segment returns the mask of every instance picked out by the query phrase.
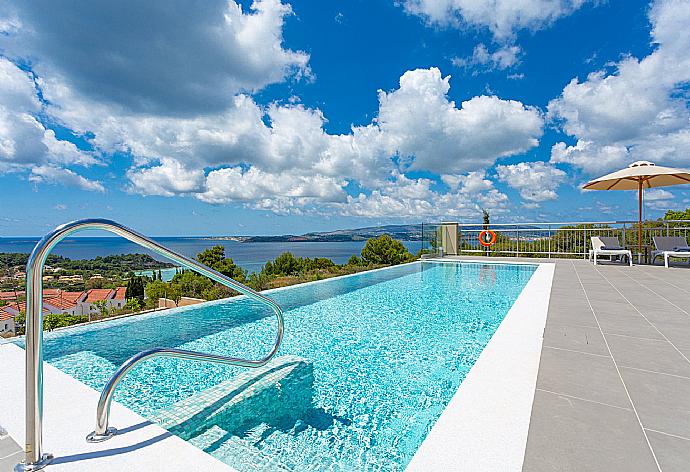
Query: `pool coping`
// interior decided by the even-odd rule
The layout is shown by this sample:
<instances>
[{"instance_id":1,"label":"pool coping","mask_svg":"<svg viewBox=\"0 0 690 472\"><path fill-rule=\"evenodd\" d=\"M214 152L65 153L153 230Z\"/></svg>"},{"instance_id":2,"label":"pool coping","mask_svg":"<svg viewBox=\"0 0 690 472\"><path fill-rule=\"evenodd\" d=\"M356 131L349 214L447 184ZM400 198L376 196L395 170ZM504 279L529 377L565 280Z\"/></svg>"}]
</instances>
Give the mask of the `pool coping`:
<instances>
[{"instance_id":1,"label":"pool coping","mask_svg":"<svg viewBox=\"0 0 690 472\"><path fill-rule=\"evenodd\" d=\"M193 470L203 470L237 472L233 468L141 416L116 401L112 401L110 423L120 431L108 441L97 443L89 443L85 440L86 434L94 429L96 408L100 393L44 361L44 412L43 435L44 452L54 453L55 459L45 470L52 472L66 471L89 472L114 472L147 470L151 471L186 472ZM4 399L4 407L0 412L0 423L18 444L24 444L25 432L25 397L24 393L25 377L25 351L16 344L0 345L0 355L6 368L0 369L0 398Z\"/></svg>"},{"instance_id":2,"label":"pool coping","mask_svg":"<svg viewBox=\"0 0 690 472\"><path fill-rule=\"evenodd\" d=\"M543 339L555 267L554 263L530 263L538 266L493 336L440 416L406 468L408 472L433 470L458 471L488 470L519 471L523 465ZM497 261L490 263L515 265L519 263ZM437 262L457 263L456 259Z\"/></svg>"}]
</instances>

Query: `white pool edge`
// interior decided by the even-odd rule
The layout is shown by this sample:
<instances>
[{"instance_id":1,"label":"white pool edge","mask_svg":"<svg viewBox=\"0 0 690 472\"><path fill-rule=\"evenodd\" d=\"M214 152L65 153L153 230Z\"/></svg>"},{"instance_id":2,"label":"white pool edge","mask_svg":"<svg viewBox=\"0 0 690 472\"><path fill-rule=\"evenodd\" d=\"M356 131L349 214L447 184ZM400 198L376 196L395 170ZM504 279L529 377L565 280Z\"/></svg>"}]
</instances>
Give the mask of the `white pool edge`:
<instances>
[{"instance_id":1,"label":"white pool edge","mask_svg":"<svg viewBox=\"0 0 690 472\"><path fill-rule=\"evenodd\" d=\"M406 471L520 471L523 464L539 365L555 264L551 263L540 263L495 333L408 465ZM495 262L512 265L514 262Z\"/></svg>"},{"instance_id":2,"label":"white pool edge","mask_svg":"<svg viewBox=\"0 0 690 472\"><path fill-rule=\"evenodd\" d=\"M225 472L237 472L233 468L141 416L114 400L111 406L110 425L121 431L108 441L97 443L86 443L86 434L94 430L96 417L96 408L100 393L47 363L44 363L44 405L43 439L44 451L54 454L56 460L44 470L48 472L104 472L147 471L186 472L199 470ZM26 351L13 344L0 345L0 355L4 368L0 370L0 396L3 400L3 408L0 412L0 423L18 444L24 444L25 432L24 360Z\"/></svg>"}]
</instances>

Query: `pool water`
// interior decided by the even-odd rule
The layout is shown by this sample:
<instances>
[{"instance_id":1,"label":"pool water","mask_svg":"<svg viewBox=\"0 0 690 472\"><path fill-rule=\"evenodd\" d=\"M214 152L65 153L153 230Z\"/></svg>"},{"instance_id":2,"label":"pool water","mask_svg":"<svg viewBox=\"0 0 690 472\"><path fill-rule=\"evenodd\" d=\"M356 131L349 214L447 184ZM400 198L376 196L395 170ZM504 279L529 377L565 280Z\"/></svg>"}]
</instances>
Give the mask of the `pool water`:
<instances>
[{"instance_id":1,"label":"pool water","mask_svg":"<svg viewBox=\"0 0 690 472\"><path fill-rule=\"evenodd\" d=\"M313 363L314 377L311 409L298 418L278 424L259 424L241 431L224 431L221 424L189 441L239 470L402 470L407 465L536 269L535 265L418 262L407 265L278 290L270 294L285 310L285 336L279 355L296 355ZM271 348L277 324L271 311L249 300L242 298L80 327L46 335L45 360L99 391L119 364L137 352L154 347L174 347L226 355L257 358ZM240 374L245 369L166 358L147 361L126 375L114 398L138 413L151 419L177 402Z\"/></svg>"}]
</instances>

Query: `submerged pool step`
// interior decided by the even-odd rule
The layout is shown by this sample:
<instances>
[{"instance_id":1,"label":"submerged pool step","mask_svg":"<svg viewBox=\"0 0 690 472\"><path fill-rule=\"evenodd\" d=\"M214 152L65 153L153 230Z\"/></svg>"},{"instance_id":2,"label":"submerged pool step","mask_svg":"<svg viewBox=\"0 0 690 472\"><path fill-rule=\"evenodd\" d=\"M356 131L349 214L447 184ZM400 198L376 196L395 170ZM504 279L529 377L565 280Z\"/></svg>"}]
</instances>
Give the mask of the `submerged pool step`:
<instances>
[{"instance_id":1,"label":"submerged pool step","mask_svg":"<svg viewBox=\"0 0 690 472\"><path fill-rule=\"evenodd\" d=\"M280 425L303 418L312 407L312 396L314 379L313 366L311 362L296 356L281 356L261 367L247 371L233 379L221 383L187 399L181 401L158 413L154 420L163 427L184 439L188 440L216 426L232 435L241 436L259 424Z\"/></svg>"},{"instance_id":2,"label":"submerged pool step","mask_svg":"<svg viewBox=\"0 0 690 472\"><path fill-rule=\"evenodd\" d=\"M231 464L235 467L245 471L260 470L268 470L282 472L287 472L293 469L279 462L276 458L264 453L260 450L235 436L230 435L229 433L218 426L215 425L207 430L189 440L191 444L217 457L222 457L224 461Z\"/></svg>"}]
</instances>

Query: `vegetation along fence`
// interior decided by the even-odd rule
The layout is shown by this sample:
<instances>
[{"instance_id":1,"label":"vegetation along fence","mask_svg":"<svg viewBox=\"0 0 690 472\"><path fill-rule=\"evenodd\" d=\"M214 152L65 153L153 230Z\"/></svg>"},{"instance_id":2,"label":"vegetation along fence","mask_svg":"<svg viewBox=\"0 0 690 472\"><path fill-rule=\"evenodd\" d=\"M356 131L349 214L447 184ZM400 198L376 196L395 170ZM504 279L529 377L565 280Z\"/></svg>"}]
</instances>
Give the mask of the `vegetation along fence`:
<instances>
[{"instance_id":1,"label":"vegetation along fence","mask_svg":"<svg viewBox=\"0 0 690 472\"><path fill-rule=\"evenodd\" d=\"M494 224L457 224L457 253L470 255L507 256L561 258L588 257L592 236L606 236L619 238L620 244L637 254L638 242L638 223L634 221L610 221L608 222L569 222ZM690 220L658 220L643 222L642 237L642 257L649 257L654 247L653 236L683 236L687 242L690 235ZM444 224L424 224L423 249L432 254L438 253L440 248L447 254L449 253L442 240L440 227ZM496 235L495 243L488 248L480 244L479 235L483 230L492 230Z\"/></svg>"}]
</instances>

